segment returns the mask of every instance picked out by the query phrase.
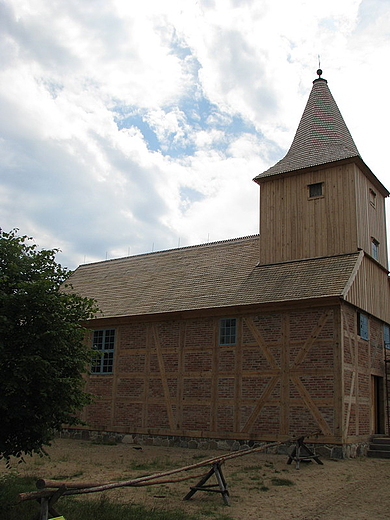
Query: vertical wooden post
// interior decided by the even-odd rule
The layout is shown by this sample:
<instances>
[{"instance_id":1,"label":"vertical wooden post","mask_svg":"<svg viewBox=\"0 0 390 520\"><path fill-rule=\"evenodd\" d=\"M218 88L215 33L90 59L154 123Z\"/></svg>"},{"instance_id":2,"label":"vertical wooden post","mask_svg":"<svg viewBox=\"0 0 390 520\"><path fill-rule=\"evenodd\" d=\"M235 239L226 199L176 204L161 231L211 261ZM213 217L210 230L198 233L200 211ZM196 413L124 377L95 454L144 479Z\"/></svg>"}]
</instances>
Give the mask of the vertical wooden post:
<instances>
[{"instance_id":1,"label":"vertical wooden post","mask_svg":"<svg viewBox=\"0 0 390 520\"><path fill-rule=\"evenodd\" d=\"M290 375L289 371L290 359L290 313L284 313L282 316L282 341L281 364L281 379L280 402L280 431L281 435L288 435L289 429L290 394Z\"/></svg>"},{"instance_id":2,"label":"vertical wooden post","mask_svg":"<svg viewBox=\"0 0 390 520\"><path fill-rule=\"evenodd\" d=\"M48 520L49 510L49 499L47 498L42 498L41 500L41 504L40 511L39 520Z\"/></svg>"},{"instance_id":3,"label":"vertical wooden post","mask_svg":"<svg viewBox=\"0 0 390 520\"><path fill-rule=\"evenodd\" d=\"M218 392L219 372L218 368L219 360L219 318L214 318L213 330L212 347L212 352L211 357L212 361L211 366L211 389L210 412L210 428L212 432L217 431L218 428L217 423L217 414Z\"/></svg>"},{"instance_id":4,"label":"vertical wooden post","mask_svg":"<svg viewBox=\"0 0 390 520\"><path fill-rule=\"evenodd\" d=\"M213 463L212 467L208 473L204 476L201 479L196 486L191 486L191 489L184 498L183 500L188 500L198 491L214 492L221 493L225 505L230 505L229 496L229 492L227 488L227 484L222 472L221 466L221 462L219 461ZM217 484L206 485L206 483L213 474L215 474L217 480Z\"/></svg>"},{"instance_id":5,"label":"vertical wooden post","mask_svg":"<svg viewBox=\"0 0 390 520\"><path fill-rule=\"evenodd\" d=\"M333 357L334 379L333 385L334 391L333 405L334 409L334 435L339 439L343 441L343 429L345 400L344 397L344 350L345 346L344 335L344 320L342 306L333 309L334 323L334 332L335 336L333 346Z\"/></svg>"},{"instance_id":6,"label":"vertical wooden post","mask_svg":"<svg viewBox=\"0 0 390 520\"><path fill-rule=\"evenodd\" d=\"M236 337L235 360L235 371L234 376L235 380L234 385L234 409L233 411L234 431L237 432L241 430L241 410L242 388L242 373L243 353L242 355L243 348L242 331L243 323L242 318L237 318L236 327L237 337Z\"/></svg>"},{"instance_id":7,"label":"vertical wooden post","mask_svg":"<svg viewBox=\"0 0 390 520\"><path fill-rule=\"evenodd\" d=\"M169 388L167 380L164 358L163 357L162 349L158 331L158 324L153 324L152 328L153 334L154 344L157 356L160 374L166 408L168 417L169 425L171 431L175 431L175 422L173 414L172 405Z\"/></svg>"}]
</instances>

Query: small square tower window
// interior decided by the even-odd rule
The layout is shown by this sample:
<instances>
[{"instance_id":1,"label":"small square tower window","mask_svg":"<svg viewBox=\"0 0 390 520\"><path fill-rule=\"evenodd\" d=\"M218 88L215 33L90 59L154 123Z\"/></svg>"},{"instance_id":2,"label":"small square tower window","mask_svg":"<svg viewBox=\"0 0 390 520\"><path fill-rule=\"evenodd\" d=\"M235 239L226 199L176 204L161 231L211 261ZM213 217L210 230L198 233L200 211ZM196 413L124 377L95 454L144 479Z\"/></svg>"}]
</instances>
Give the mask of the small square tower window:
<instances>
[{"instance_id":1,"label":"small square tower window","mask_svg":"<svg viewBox=\"0 0 390 520\"><path fill-rule=\"evenodd\" d=\"M309 197L310 198L314 198L323 196L323 184L321 181L320 183L316 183L308 185Z\"/></svg>"}]
</instances>

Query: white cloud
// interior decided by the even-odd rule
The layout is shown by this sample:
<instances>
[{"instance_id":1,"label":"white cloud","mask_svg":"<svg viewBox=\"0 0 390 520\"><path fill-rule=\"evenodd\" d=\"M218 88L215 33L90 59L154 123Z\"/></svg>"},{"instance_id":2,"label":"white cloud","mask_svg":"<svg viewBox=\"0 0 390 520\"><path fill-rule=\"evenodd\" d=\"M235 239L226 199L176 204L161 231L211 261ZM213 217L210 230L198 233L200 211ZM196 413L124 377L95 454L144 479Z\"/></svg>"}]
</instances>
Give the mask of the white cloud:
<instances>
[{"instance_id":1,"label":"white cloud","mask_svg":"<svg viewBox=\"0 0 390 520\"><path fill-rule=\"evenodd\" d=\"M0 5L0 168L1 226L5 229L19 227L22 233L32 234L43 247L61 247L61 260L72 268L80 262L165 248L213 240L255 233L258 229L258 188L251 179L281 158L292 141L318 66L318 56L338 105L364 159L383 182L388 184L387 159L387 121L390 117L387 90L387 72L389 3L381 0L332 0L322 3L305 0L245 0L145 0L136 4L123 0L69 0L63 3L46 0L4 0Z\"/></svg>"}]
</instances>

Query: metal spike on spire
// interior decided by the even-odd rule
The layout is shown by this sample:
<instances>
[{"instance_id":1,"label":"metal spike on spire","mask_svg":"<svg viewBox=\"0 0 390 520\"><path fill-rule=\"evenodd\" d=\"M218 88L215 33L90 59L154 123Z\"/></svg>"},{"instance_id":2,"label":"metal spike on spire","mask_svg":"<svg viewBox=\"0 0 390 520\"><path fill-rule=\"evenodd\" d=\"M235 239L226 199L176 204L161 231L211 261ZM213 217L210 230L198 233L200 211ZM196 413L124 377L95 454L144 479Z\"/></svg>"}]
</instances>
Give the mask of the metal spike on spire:
<instances>
[{"instance_id":1,"label":"metal spike on spire","mask_svg":"<svg viewBox=\"0 0 390 520\"><path fill-rule=\"evenodd\" d=\"M317 73L319 77L318 79L321 79L322 72L323 72L321 68L320 56L318 53L318 68Z\"/></svg>"}]
</instances>

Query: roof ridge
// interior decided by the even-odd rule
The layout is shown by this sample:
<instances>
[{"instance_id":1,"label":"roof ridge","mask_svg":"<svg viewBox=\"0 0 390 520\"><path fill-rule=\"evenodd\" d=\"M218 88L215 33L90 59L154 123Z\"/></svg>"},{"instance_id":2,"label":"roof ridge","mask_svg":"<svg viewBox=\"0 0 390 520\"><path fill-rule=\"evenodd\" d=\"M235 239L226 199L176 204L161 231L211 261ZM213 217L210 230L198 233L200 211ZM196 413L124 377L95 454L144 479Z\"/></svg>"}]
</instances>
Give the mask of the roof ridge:
<instances>
[{"instance_id":1,"label":"roof ridge","mask_svg":"<svg viewBox=\"0 0 390 520\"><path fill-rule=\"evenodd\" d=\"M254 239L260 236L259 234L255 234L251 235L247 235L240 237L233 238L210 242L185 246L142 253L115 258L93 262L90 262L82 264L79 267L89 266L92 265L123 261L130 258L137 258L155 255L167 254L170 253L177 252L182 250L197 249L209 247L216 245L229 244L233 242L238 242L247 240Z\"/></svg>"}]
</instances>

